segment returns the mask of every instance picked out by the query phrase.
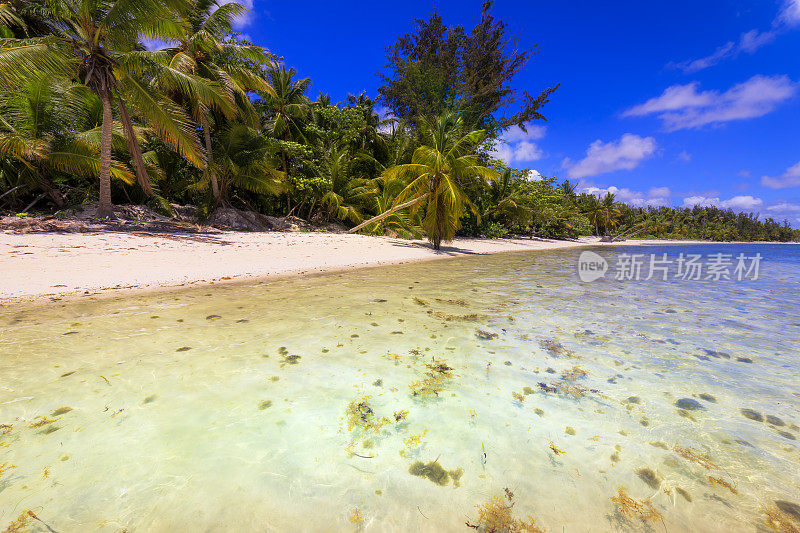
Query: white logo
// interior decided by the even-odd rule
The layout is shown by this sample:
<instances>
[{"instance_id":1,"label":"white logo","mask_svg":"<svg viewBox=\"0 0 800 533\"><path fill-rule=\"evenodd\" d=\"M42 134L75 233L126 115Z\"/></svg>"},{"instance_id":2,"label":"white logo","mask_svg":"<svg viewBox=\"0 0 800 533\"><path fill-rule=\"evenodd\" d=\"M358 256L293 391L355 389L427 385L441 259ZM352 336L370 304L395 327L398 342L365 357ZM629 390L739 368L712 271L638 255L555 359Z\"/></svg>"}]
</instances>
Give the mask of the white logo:
<instances>
[{"instance_id":1,"label":"white logo","mask_svg":"<svg viewBox=\"0 0 800 533\"><path fill-rule=\"evenodd\" d=\"M591 251L584 251L579 255L578 266L578 273L579 277L582 282L591 282L603 277L608 269L608 263L603 257L598 254Z\"/></svg>"}]
</instances>

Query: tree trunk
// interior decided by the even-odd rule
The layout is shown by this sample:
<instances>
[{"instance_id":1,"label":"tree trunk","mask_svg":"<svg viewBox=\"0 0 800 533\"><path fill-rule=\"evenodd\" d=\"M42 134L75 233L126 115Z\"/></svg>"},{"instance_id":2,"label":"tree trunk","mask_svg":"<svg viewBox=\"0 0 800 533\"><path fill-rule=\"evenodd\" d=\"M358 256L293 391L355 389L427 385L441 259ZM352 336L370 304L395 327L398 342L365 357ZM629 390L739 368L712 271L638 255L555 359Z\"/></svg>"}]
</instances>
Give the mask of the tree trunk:
<instances>
[{"instance_id":1,"label":"tree trunk","mask_svg":"<svg viewBox=\"0 0 800 533\"><path fill-rule=\"evenodd\" d=\"M441 195L437 194L441 179L437 174L433 184L432 189L436 195L433 200L435 203L434 207L436 211L436 219L434 227L434 234L432 237L432 241L434 250L440 250L442 239L444 235L444 222L445 208L442 201Z\"/></svg>"},{"instance_id":2,"label":"tree trunk","mask_svg":"<svg viewBox=\"0 0 800 533\"><path fill-rule=\"evenodd\" d=\"M204 136L206 156L207 171L211 182L212 191L215 203L217 205L220 201L220 189L216 174L213 168L213 154L211 141L210 128L208 117L208 112L206 111L201 112L201 126L204 132Z\"/></svg>"},{"instance_id":3,"label":"tree trunk","mask_svg":"<svg viewBox=\"0 0 800 533\"><path fill-rule=\"evenodd\" d=\"M113 209L111 201L111 185L110 181L111 173L112 128L113 128L112 97L108 90L103 90L100 96L102 104L102 118L101 141L100 163L99 186L99 207L97 213L98 218L110 217L113 216Z\"/></svg>"},{"instance_id":4,"label":"tree trunk","mask_svg":"<svg viewBox=\"0 0 800 533\"><path fill-rule=\"evenodd\" d=\"M387 217L393 213L401 209L412 206L425 200L430 195L427 193L420 196L420 197L391 208L391 209L364 222L351 229L347 232L348 234L357 232L364 227L375 222L377 222Z\"/></svg>"}]
</instances>

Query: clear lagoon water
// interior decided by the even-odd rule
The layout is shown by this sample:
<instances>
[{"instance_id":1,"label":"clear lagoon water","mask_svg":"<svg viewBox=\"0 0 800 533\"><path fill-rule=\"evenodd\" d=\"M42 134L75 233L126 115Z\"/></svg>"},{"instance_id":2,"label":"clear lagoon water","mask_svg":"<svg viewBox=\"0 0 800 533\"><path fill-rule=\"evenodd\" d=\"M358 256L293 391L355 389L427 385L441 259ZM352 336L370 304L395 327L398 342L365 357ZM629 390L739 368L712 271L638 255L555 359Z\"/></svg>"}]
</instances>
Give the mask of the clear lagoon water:
<instances>
[{"instance_id":1,"label":"clear lagoon water","mask_svg":"<svg viewBox=\"0 0 800 533\"><path fill-rule=\"evenodd\" d=\"M599 249L612 263L620 253L762 253L758 281L578 281L576 273L577 250L470 257L309 277L209 287L95 301L54 301L46 306L0 309L0 529L19 524L22 531L467 531L492 529L491 520L529 520L549 531L766 531L799 527L800 475L800 257L795 246L701 246Z\"/></svg>"}]
</instances>

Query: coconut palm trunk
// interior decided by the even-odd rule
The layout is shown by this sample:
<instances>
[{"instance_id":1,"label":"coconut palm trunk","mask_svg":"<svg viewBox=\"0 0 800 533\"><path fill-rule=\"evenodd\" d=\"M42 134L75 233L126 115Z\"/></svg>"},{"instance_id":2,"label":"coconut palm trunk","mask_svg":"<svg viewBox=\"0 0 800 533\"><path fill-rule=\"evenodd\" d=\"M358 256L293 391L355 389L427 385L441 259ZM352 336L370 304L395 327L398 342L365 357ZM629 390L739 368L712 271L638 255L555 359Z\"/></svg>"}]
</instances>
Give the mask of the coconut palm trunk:
<instances>
[{"instance_id":1,"label":"coconut palm trunk","mask_svg":"<svg viewBox=\"0 0 800 533\"><path fill-rule=\"evenodd\" d=\"M440 194L435 194L434 199L434 208L436 218L432 240L434 250L440 250L442 239L445 232L445 220L446 214L443 199ZM438 191L440 186L441 179L439 175L436 173L432 179L431 190L434 191Z\"/></svg>"},{"instance_id":2,"label":"coconut palm trunk","mask_svg":"<svg viewBox=\"0 0 800 533\"><path fill-rule=\"evenodd\" d=\"M100 218L113 216L113 210L111 200L111 160L113 119L112 108L112 97L108 88L101 91L100 98L102 105L102 118L99 184L99 207L96 215Z\"/></svg>"},{"instance_id":3,"label":"coconut palm trunk","mask_svg":"<svg viewBox=\"0 0 800 533\"><path fill-rule=\"evenodd\" d=\"M221 201L219 184L217 178L213 165L213 154L210 130L209 117L208 111L206 111L201 113L201 128L203 129L205 146L207 170L211 184L215 204L217 204Z\"/></svg>"}]
</instances>

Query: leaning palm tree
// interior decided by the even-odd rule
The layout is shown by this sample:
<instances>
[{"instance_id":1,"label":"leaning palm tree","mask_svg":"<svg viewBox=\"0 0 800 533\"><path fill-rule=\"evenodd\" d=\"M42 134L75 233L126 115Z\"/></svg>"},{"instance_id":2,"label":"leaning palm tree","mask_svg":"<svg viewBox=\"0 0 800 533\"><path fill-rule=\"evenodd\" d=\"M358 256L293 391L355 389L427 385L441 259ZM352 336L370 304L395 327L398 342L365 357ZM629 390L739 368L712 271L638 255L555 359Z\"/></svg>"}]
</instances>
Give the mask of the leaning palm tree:
<instances>
[{"instance_id":1,"label":"leaning palm tree","mask_svg":"<svg viewBox=\"0 0 800 533\"><path fill-rule=\"evenodd\" d=\"M176 14L185 8L184 0L40 0L55 28L52 33L43 37L3 40L0 46L0 89L13 90L20 79L43 74L79 80L96 94L102 105L102 120L99 173L99 217L112 216L111 190L112 146L114 120L113 103L117 99L119 116L139 185L149 194L151 187L131 117L132 112L169 146L201 169L205 164L193 123L182 108L158 91L157 87L181 88L184 93L193 93L206 102L221 101L222 97L217 87L205 80L154 61L137 48L141 36L171 39L179 34Z\"/></svg>"},{"instance_id":2,"label":"leaning palm tree","mask_svg":"<svg viewBox=\"0 0 800 533\"><path fill-rule=\"evenodd\" d=\"M436 118L423 120L424 133L427 143L414 150L411 163L394 166L384 171L385 177L412 180L396 198L394 207L382 215L387 216L398 209L410 207L412 213L421 209L424 213L422 225L435 250L439 250L443 241L451 241L460 226L460 220L467 207L479 217L478 211L462 188L463 183L478 178L490 181L498 177L493 169L478 165L478 155L474 152L485 133L479 130L463 133L463 119L456 114L448 112ZM351 230L356 231L362 226L376 221L380 215Z\"/></svg>"},{"instance_id":3,"label":"leaning palm tree","mask_svg":"<svg viewBox=\"0 0 800 533\"><path fill-rule=\"evenodd\" d=\"M166 50L169 55L169 64L175 68L216 82L220 85L231 105L218 108L229 119L240 109L242 115L250 118L249 123L256 124L256 114L247 93L256 91L274 96L274 91L265 78L253 70L272 63L272 59L262 47L232 42L228 37L233 31L233 20L249 11L244 5L236 2L223 3L219 0L190 0L190 6L186 13L183 31L177 41L177 46ZM220 192L214 167L211 133L211 110L205 101L189 99L188 103L203 132L208 173L215 202L220 202Z\"/></svg>"}]
</instances>

